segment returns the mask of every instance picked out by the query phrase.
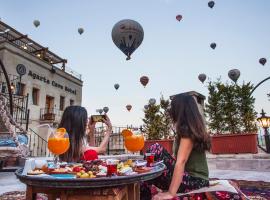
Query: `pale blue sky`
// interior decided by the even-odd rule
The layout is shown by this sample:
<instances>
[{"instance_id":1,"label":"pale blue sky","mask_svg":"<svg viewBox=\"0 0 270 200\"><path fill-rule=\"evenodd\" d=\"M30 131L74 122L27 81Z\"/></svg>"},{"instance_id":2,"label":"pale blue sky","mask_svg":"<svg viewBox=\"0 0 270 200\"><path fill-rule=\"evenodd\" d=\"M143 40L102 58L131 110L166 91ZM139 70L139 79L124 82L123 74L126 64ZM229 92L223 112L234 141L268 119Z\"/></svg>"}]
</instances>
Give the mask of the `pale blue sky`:
<instances>
[{"instance_id":1,"label":"pale blue sky","mask_svg":"<svg viewBox=\"0 0 270 200\"><path fill-rule=\"evenodd\" d=\"M238 68L241 72L239 82L250 81L255 84L270 75L270 4L270 0L216 0L215 8L211 9L207 6L208 0L91 0L48 0L44 1L30 0L1 0L0 15L3 21L35 40L60 56L68 59L68 66L82 74L84 83L83 92L83 104L88 110L90 116L96 109L105 106L111 107L109 113L114 125L124 125L131 124L140 125L143 114L143 106L147 103L149 98L159 98L161 93L166 97L178 93L194 90L207 96L206 86L200 83L197 77L199 73L205 73L214 80L220 75L224 81L228 80L227 71L233 68ZM142 44L132 56L131 61L126 61L124 55L113 43L111 39L111 31L114 24L119 21L126 18L138 21L144 29L144 40ZM262 107L270 116L270 106L266 94L270 92L270 80L257 89L254 95L256 99L256 110L260 111ZM143 74L149 76L150 82L145 89L140 85L139 79ZM269 61L265 66L260 65L257 60L261 57L266 57ZM35 28L32 23L37 18L41 23L40 28ZM82 36L77 33L77 27L82 27L86 30ZM217 42L217 47L214 51L208 46L212 42ZM133 107L132 112L127 112L125 106L132 103ZM180 14L184 17L181 22L175 20L176 14ZM119 91L115 91L113 87L114 83L120 83Z\"/></svg>"}]
</instances>

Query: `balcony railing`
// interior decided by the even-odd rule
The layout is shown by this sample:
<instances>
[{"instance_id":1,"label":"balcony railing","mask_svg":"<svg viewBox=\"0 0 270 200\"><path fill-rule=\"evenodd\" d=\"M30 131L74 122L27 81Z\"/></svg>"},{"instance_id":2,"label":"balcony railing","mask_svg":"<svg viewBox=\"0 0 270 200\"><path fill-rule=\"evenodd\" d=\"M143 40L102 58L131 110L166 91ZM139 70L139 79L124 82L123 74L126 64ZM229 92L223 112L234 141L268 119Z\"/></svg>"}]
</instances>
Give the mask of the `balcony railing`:
<instances>
[{"instance_id":1,"label":"balcony railing","mask_svg":"<svg viewBox=\"0 0 270 200\"><path fill-rule=\"evenodd\" d=\"M42 108L40 112L40 120L43 121L49 121L56 122L60 121L60 119L62 115L63 111L58 110L60 109L52 108Z\"/></svg>"}]
</instances>

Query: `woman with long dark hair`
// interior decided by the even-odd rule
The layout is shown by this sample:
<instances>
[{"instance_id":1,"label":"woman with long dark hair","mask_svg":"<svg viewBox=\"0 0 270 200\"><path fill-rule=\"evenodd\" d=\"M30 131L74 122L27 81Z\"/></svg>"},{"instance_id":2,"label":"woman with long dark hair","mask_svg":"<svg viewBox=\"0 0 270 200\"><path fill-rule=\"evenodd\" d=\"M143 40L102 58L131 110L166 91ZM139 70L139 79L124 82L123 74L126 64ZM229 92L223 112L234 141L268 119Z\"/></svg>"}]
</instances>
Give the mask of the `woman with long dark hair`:
<instances>
[{"instance_id":1,"label":"woman with long dark hair","mask_svg":"<svg viewBox=\"0 0 270 200\"><path fill-rule=\"evenodd\" d=\"M94 136L95 122L93 122L91 118L88 120L87 112L85 108L80 106L68 106L65 110L62 116L61 123L60 121L59 127L65 128L69 135L70 143L70 147L67 152L59 156L61 161L72 162L77 162L81 160L87 160L96 159L98 154L103 154L106 150L110 135L112 131L112 126L110 120L106 114L106 120L102 121L107 125L107 129L104 133L104 138L99 147L93 146L94 142ZM88 128L88 134L86 132Z\"/></svg>"},{"instance_id":2,"label":"woman with long dark hair","mask_svg":"<svg viewBox=\"0 0 270 200\"><path fill-rule=\"evenodd\" d=\"M174 97L171 103L170 114L176 134L175 141L175 158L172 157L163 147L156 143L157 144L152 145L148 151L154 153L156 161L163 160L167 168L162 176L152 181L146 182L142 185L141 195L143 199L151 199L151 190L149 186L153 184L159 188L168 192L165 192L156 194L153 198L155 200L171 199L175 197L177 193L184 193L194 189L198 189L202 187L209 186L208 173L208 168L205 151L210 150L210 139L207 133L203 117L200 111L196 98L189 95L181 94Z\"/></svg>"}]
</instances>

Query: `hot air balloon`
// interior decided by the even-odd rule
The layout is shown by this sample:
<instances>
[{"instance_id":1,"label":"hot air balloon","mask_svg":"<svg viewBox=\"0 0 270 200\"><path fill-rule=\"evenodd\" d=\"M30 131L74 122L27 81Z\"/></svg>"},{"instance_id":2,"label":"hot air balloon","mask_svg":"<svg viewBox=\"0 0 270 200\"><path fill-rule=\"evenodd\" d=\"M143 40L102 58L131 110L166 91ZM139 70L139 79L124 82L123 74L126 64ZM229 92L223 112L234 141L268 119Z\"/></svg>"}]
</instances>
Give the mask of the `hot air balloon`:
<instances>
[{"instance_id":1,"label":"hot air balloon","mask_svg":"<svg viewBox=\"0 0 270 200\"><path fill-rule=\"evenodd\" d=\"M208 4L209 7L212 8L214 7L215 3L214 1L209 1Z\"/></svg>"},{"instance_id":2,"label":"hot air balloon","mask_svg":"<svg viewBox=\"0 0 270 200\"><path fill-rule=\"evenodd\" d=\"M128 104L127 106L126 104L126 108L129 112L132 108L132 106Z\"/></svg>"},{"instance_id":3,"label":"hot air balloon","mask_svg":"<svg viewBox=\"0 0 270 200\"><path fill-rule=\"evenodd\" d=\"M142 26L137 22L133 20L127 19L119 21L115 24L112 30L112 39L115 45L127 56L126 60L129 60L132 53L139 47L143 40L144 34L144 32Z\"/></svg>"},{"instance_id":4,"label":"hot air balloon","mask_svg":"<svg viewBox=\"0 0 270 200\"><path fill-rule=\"evenodd\" d=\"M265 65L265 64L267 61L267 59L265 58L260 58L259 61L260 64Z\"/></svg>"},{"instance_id":5,"label":"hot air balloon","mask_svg":"<svg viewBox=\"0 0 270 200\"><path fill-rule=\"evenodd\" d=\"M149 82L149 78L146 76L142 76L140 79L141 84L145 87L148 83Z\"/></svg>"},{"instance_id":6,"label":"hot air balloon","mask_svg":"<svg viewBox=\"0 0 270 200\"><path fill-rule=\"evenodd\" d=\"M176 20L181 21L182 17L182 15L177 15L176 18Z\"/></svg>"},{"instance_id":7,"label":"hot air balloon","mask_svg":"<svg viewBox=\"0 0 270 200\"><path fill-rule=\"evenodd\" d=\"M103 111L103 109L97 109L96 111L101 115Z\"/></svg>"},{"instance_id":8,"label":"hot air balloon","mask_svg":"<svg viewBox=\"0 0 270 200\"><path fill-rule=\"evenodd\" d=\"M154 105L156 103L156 99L152 98L150 100L149 98L149 103L150 105Z\"/></svg>"},{"instance_id":9,"label":"hot air balloon","mask_svg":"<svg viewBox=\"0 0 270 200\"><path fill-rule=\"evenodd\" d=\"M198 78L203 84L206 79L206 75L204 74L199 74Z\"/></svg>"},{"instance_id":10,"label":"hot air balloon","mask_svg":"<svg viewBox=\"0 0 270 200\"><path fill-rule=\"evenodd\" d=\"M210 46L212 49L215 49L217 45L215 44L217 43L211 43Z\"/></svg>"},{"instance_id":11,"label":"hot air balloon","mask_svg":"<svg viewBox=\"0 0 270 200\"><path fill-rule=\"evenodd\" d=\"M150 107L148 105L144 105L144 109L148 110L147 109Z\"/></svg>"},{"instance_id":12,"label":"hot air balloon","mask_svg":"<svg viewBox=\"0 0 270 200\"><path fill-rule=\"evenodd\" d=\"M33 23L35 27L38 27L40 25L40 21L38 20L34 20Z\"/></svg>"},{"instance_id":13,"label":"hot air balloon","mask_svg":"<svg viewBox=\"0 0 270 200\"><path fill-rule=\"evenodd\" d=\"M103 109L104 113L108 113L109 109L108 107L104 107Z\"/></svg>"},{"instance_id":14,"label":"hot air balloon","mask_svg":"<svg viewBox=\"0 0 270 200\"><path fill-rule=\"evenodd\" d=\"M229 78L236 83L240 75L240 71L237 69L233 69L229 71L228 74Z\"/></svg>"},{"instance_id":15,"label":"hot air balloon","mask_svg":"<svg viewBox=\"0 0 270 200\"><path fill-rule=\"evenodd\" d=\"M78 28L78 33L81 35L84 31L84 29L82 28Z\"/></svg>"},{"instance_id":16,"label":"hot air balloon","mask_svg":"<svg viewBox=\"0 0 270 200\"><path fill-rule=\"evenodd\" d=\"M118 84L114 84L114 87L117 91L119 89L120 85Z\"/></svg>"}]
</instances>

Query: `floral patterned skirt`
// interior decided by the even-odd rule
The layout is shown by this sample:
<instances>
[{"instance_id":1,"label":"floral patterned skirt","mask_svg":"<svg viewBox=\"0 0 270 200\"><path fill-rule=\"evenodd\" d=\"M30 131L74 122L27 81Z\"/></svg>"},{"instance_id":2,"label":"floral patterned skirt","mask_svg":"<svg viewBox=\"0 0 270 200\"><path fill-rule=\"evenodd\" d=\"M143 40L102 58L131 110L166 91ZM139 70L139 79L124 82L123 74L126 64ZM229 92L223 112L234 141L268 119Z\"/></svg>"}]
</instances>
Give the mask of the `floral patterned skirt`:
<instances>
[{"instance_id":1,"label":"floral patterned skirt","mask_svg":"<svg viewBox=\"0 0 270 200\"><path fill-rule=\"evenodd\" d=\"M172 179L174 168L176 161L162 146L157 143L152 145L147 151L147 153L155 153L155 161L159 161L163 160L164 164L166 165L166 169L161 176L155 179L147 181L141 183L141 196L140 194L141 200L151 200L152 196L159 192L159 190L167 191L170 185ZM217 200L231 200L235 199L240 200L245 198L239 194L233 194L226 192L213 192L209 193L201 193L190 195L186 195L179 197L173 199L179 200L183 199L187 200L189 199L200 200L210 199ZM201 178L190 176L186 171L183 175L182 182L178 190L178 193L186 193L200 188L209 186L209 181Z\"/></svg>"}]
</instances>

